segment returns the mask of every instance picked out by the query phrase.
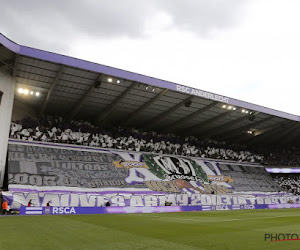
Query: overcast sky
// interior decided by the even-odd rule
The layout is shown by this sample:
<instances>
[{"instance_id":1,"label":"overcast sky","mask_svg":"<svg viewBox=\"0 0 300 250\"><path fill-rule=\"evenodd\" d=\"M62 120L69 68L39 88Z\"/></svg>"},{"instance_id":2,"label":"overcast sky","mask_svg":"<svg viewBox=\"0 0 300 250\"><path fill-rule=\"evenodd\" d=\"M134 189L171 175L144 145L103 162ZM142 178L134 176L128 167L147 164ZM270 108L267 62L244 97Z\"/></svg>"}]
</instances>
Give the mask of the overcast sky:
<instances>
[{"instance_id":1,"label":"overcast sky","mask_svg":"<svg viewBox=\"0 0 300 250\"><path fill-rule=\"evenodd\" d=\"M1 11L0 18L0 32L19 44L64 54L178 83L287 112L300 115L299 95L300 89L300 0L153 0L53 0L49 1L31 0L0 0Z\"/></svg>"}]
</instances>

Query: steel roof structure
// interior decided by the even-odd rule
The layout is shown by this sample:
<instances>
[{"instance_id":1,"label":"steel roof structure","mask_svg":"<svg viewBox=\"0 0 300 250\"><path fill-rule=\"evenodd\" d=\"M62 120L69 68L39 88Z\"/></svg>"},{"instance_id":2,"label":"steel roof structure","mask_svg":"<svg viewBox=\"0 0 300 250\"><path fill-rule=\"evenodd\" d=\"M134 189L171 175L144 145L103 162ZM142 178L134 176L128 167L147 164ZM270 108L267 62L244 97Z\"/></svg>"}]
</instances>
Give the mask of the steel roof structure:
<instances>
[{"instance_id":1,"label":"steel roof structure","mask_svg":"<svg viewBox=\"0 0 300 250\"><path fill-rule=\"evenodd\" d=\"M273 143L286 144L297 143L297 139L300 135L299 116L294 115L227 97L151 77L58 54L19 45L0 34L0 66L10 67L13 75L16 79L17 86L41 92L39 98L25 98L16 91L15 98L23 103L31 106L41 114L54 114L76 119L91 120L100 124L111 124L141 128L145 130L154 130L164 132L172 132L182 135L193 135L202 138L212 138L240 143L251 144Z\"/></svg>"}]
</instances>

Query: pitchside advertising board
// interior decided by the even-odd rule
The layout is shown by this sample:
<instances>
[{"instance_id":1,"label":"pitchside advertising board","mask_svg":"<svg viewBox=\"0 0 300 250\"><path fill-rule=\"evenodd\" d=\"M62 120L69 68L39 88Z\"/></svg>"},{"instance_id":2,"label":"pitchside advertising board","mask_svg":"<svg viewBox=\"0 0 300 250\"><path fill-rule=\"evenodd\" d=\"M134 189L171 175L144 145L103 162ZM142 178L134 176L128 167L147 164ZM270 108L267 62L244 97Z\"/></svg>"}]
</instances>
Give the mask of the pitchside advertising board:
<instances>
[{"instance_id":1,"label":"pitchside advertising board","mask_svg":"<svg viewBox=\"0 0 300 250\"><path fill-rule=\"evenodd\" d=\"M279 190L277 185L263 167L255 165L233 163L197 158L153 154L83 147L70 145L60 146L53 144L14 141L10 140L8 152L8 172L9 192L5 192L4 196L9 202L11 208L16 209L26 205L31 200L34 207L45 207L46 203L50 202L52 215L54 207L73 208L77 211L82 211L79 207L90 208L104 208L108 201L111 205L110 209L122 212L135 207L156 207L165 206L166 202L175 207L186 207L201 206L197 210L230 209L254 209L261 205L278 204L285 204L290 200L298 204L298 196L275 195L264 195L268 192L275 192Z\"/></svg>"},{"instance_id":2,"label":"pitchside advertising board","mask_svg":"<svg viewBox=\"0 0 300 250\"><path fill-rule=\"evenodd\" d=\"M140 207L83 207L28 207L22 206L20 209L20 215L61 215L84 214L94 214L131 213L153 213L176 212L209 211L218 210L216 211L225 210L239 210L262 209L270 209L293 208L300 208L300 204L275 204L271 205L263 204L255 205L223 205L183 206L166 206L146 207L148 206Z\"/></svg>"}]
</instances>

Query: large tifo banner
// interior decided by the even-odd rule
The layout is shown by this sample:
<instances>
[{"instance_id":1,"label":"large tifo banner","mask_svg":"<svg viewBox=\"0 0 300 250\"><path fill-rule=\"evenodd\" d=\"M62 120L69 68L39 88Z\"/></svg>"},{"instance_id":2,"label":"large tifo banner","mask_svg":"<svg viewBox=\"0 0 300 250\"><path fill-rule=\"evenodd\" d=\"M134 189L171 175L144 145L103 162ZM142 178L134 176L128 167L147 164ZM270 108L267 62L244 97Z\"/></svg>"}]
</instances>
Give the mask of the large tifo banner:
<instances>
[{"instance_id":1,"label":"large tifo banner","mask_svg":"<svg viewBox=\"0 0 300 250\"><path fill-rule=\"evenodd\" d=\"M153 207L169 205L175 206L248 205L277 204L285 204L290 200L295 203L299 202L297 196L278 195L279 188L262 166L258 165L170 155L162 155L147 153L112 150L70 145L62 145L33 142L25 142L10 140L8 152L8 173L9 191L4 194L12 208L19 208L26 205L31 199L32 205L38 207L45 206L49 201L51 206L62 207L104 207L108 201L112 207Z\"/></svg>"}]
</instances>

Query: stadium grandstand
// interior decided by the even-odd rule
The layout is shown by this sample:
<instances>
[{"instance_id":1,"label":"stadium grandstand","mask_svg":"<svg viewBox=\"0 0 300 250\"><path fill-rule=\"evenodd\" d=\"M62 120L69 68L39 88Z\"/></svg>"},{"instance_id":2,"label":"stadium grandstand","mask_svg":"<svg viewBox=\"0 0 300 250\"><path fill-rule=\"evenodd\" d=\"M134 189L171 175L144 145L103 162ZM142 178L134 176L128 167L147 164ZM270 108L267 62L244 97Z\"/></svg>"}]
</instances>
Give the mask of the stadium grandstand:
<instances>
[{"instance_id":1,"label":"stadium grandstand","mask_svg":"<svg viewBox=\"0 0 300 250\"><path fill-rule=\"evenodd\" d=\"M8 201L11 211L19 211L24 214L63 213L103 213L201 211L224 209L275 208L300 203L299 157L300 117L287 113L182 85L66 56L19 45L0 34L0 89L2 98L0 109L0 183L4 190L3 198ZM26 208L33 204L36 209ZM47 204L51 204L52 210L47 208Z\"/></svg>"}]
</instances>

